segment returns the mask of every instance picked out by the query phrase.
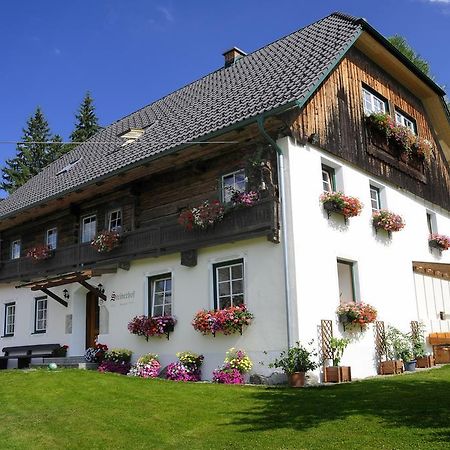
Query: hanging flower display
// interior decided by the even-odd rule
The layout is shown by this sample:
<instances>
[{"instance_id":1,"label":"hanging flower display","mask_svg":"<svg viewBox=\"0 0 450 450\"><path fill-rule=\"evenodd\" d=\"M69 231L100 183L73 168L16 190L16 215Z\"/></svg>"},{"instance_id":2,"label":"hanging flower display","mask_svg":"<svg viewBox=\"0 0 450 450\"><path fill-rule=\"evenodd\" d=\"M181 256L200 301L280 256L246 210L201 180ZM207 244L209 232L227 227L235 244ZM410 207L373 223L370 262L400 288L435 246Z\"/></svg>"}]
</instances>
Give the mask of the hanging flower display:
<instances>
[{"instance_id":1,"label":"hanging flower display","mask_svg":"<svg viewBox=\"0 0 450 450\"><path fill-rule=\"evenodd\" d=\"M148 342L148 337L166 335L168 340L171 331L172 332L176 323L176 319L172 316L159 316L151 317L142 315L134 317L129 323L127 327L130 333L145 337Z\"/></svg>"},{"instance_id":2,"label":"hanging flower display","mask_svg":"<svg viewBox=\"0 0 450 450\"><path fill-rule=\"evenodd\" d=\"M259 195L258 193L254 191L246 192L234 191L231 197L231 204L236 207L238 206L251 207L255 205L259 199Z\"/></svg>"},{"instance_id":3,"label":"hanging flower display","mask_svg":"<svg viewBox=\"0 0 450 450\"><path fill-rule=\"evenodd\" d=\"M216 333L222 333L225 335L233 334L238 332L242 335L243 327L251 323L253 316L247 309L245 305L239 305L217 310L202 310L197 312L192 322L194 329L200 332L204 335L211 334L215 336Z\"/></svg>"},{"instance_id":4,"label":"hanging flower display","mask_svg":"<svg viewBox=\"0 0 450 450\"><path fill-rule=\"evenodd\" d=\"M39 245L37 246L32 248L27 251L26 257L34 261L39 261L46 260L50 258L54 255L54 252L49 246L45 245Z\"/></svg>"},{"instance_id":5,"label":"hanging flower display","mask_svg":"<svg viewBox=\"0 0 450 450\"><path fill-rule=\"evenodd\" d=\"M405 227L405 223L402 217L399 215L387 210L380 210L374 212L372 216L373 225L377 230L382 229L388 232L396 232L401 230Z\"/></svg>"},{"instance_id":6,"label":"hanging flower display","mask_svg":"<svg viewBox=\"0 0 450 450\"><path fill-rule=\"evenodd\" d=\"M218 200L211 201L207 200L200 205L190 209L186 209L182 211L177 221L188 231L195 229L206 229L221 221L224 218L225 208Z\"/></svg>"},{"instance_id":7,"label":"hanging flower display","mask_svg":"<svg viewBox=\"0 0 450 450\"><path fill-rule=\"evenodd\" d=\"M344 324L353 324L360 325L362 328L368 324L375 322L377 315L377 310L372 306L368 304L361 302L349 302L351 303L346 303L339 306L336 312L338 316L340 322Z\"/></svg>"},{"instance_id":8,"label":"hanging flower display","mask_svg":"<svg viewBox=\"0 0 450 450\"><path fill-rule=\"evenodd\" d=\"M99 232L91 242L91 246L95 248L99 253L106 253L111 251L119 245L120 241L120 235L118 232L114 231L102 230L104 231Z\"/></svg>"},{"instance_id":9,"label":"hanging flower display","mask_svg":"<svg viewBox=\"0 0 450 450\"><path fill-rule=\"evenodd\" d=\"M431 234L429 237L429 246L433 248L436 248L442 251L448 250L450 247L450 237L449 237L445 235L435 234Z\"/></svg>"},{"instance_id":10,"label":"hanging flower display","mask_svg":"<svg viewBox=\"0 0 450 450\"><path fill-rule=\"evenodd\" d=\"M357 198L344 195L342 192L325 192L320 196L320 200L323 205L324 209L330 212L335 212L343 215L346 219L360 215L363 205Z\"/></svg>"}]
</instances>

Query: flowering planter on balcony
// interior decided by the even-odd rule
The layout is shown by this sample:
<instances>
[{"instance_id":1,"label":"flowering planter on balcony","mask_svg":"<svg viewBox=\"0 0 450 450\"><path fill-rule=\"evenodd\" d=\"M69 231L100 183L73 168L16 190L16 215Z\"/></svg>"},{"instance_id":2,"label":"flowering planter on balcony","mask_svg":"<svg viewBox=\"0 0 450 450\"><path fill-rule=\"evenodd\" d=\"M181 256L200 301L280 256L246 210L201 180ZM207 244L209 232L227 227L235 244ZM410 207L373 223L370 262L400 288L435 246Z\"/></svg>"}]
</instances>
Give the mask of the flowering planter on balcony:
<instances>
[{"instance_id":1,"label":"flowering planter on balcony","mask_svg":"<svg viewBox=\"0 0 450 450\"><path fill-rule=\"evenodd\" d=\"M128 329L130 333L145 337L148 342L149 337L166 335L168 340L170 333L174 331L174 327L176 323L176 319L171 316L158 316L152 317L141 315L133 318L128 325Z\"/></svg>"},{"instance_id":2,"label":"flowering planter on balcony","mask_svg":"<svg viewBox=\"0 0 450 450\"><path fill-rule=\"evenodd\" d=\"M431 234L429 238L429 244L430 248L433 248L437 249L441 251L445 251L449 249L450 247L450 237L443 235L435 234Z\"/></svg>"},{"instance_id":3,"label":"flowering planter on balcony","mask_svg":"<svg viewBox=\"0 0 450 450\"><path fill-rule=\"evenodd\" d=\"M39 245L28 250L26 256L26 257L34 263L38 263L38 262L47 260L53 257L54 256L54 252L49 246L45 245Z\"/></svg>"},{"instance_id":4,"label":"flowering planter on balcony","mask_svg":"<svg viewBox=\"0 0 450 450\"><path fill-rule=\"evenodd\" d=\"M323 207L327 212L329 218L331 213L335 213L343 215L345 220L349 219L347 218L358 216L361 212L362 208L362 204L357 198L344 195L342 192L325 192L320 196L320 200L323 205Z\"/></svg>"}]
</instances>

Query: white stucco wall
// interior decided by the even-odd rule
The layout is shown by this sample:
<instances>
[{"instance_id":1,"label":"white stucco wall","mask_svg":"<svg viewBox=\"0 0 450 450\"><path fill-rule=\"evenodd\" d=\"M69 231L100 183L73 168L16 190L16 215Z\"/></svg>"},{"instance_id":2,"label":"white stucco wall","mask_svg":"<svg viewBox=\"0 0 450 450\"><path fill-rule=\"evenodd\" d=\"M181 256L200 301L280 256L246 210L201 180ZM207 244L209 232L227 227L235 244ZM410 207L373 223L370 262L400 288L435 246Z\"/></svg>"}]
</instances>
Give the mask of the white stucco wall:
<instances>
[{"instance_id":1,"label":"white stucco wall","mask_svg":"<svg viewBox=\"0 0 450 450\"><path fill-rule=\"evenodd\" d=\"M304 342L317 337L317 329L321 319L334 319L334 335L344 334L336 319L335 311L339 304L337 259L356 262L356 298L377 307L379 319L396 326L405 331L409 331L410 321L420 319L417 309L412 261L424 261L450 263L450 252L443 252L442 257L435 249L432 253L428 246L428 234L426 211L430 210L436 213L438 233L450 234L450 220L449 213L406 191L375 178L339 159L310 145L297 145L287 137L279 141L285 155L285 170L289 213L291 220L288 224L288 240L293 249L295 270L291 282L296 284L298 336ZM342 217L333 214L329 220L319 201L322 190L321 167L323 163L336 168L337 188L348 195L357 197L365 204L361 216L350 218L346 226ZM364 333L356 333L353 337L354 341L346 350L341 364L351 365L354 378L376 374L373 325ZM376 234L371 224L371 208L369 186L371 181L384 188L382 195L385 202L382 206L399 214L406 220L406 226L402 231L392 234L392 240L383 231Z\"/></svg>"},{"instance_id":2,"label":"white stucco wall","mask_svg":"<svg viewBox=\"0 0 450 450\"><path fill-rule=\"evenodd\" d=\"M176 361L176 352L190 350L205 355L202 371L204 379L210 378L214 369L221 365L227 350L231 347L238 347L246 350L254 362L254 372L265 373L273 371L257 363L263 360L269 361L286 347L286 321L283 285L281 245L268 242L266 238L259 238L199 250L197 267L181 266L179 253L158 258L150 258L133 261L129 271L119 269L116 274L105 275L88 281L95 286L102 282L108 300L101 307L101 330L107 327L108 333L100 334L99 341L111 347L130 348L134 353L134 360L141 355L150 352L157 353L163 365ZM31 335L34 315L33 295L30 290L4 286L0 290L2 303L16 301L16 332L14 337L0 339L2 347L35 343L59 343L69 345L69 355L83 355L85 347L85 313L86 289L75 283L51 290L61 295L64 288L68 288L70 296L68 309L49 298L48 329L46 334ZM192 327L191 322L195 313L202 308L213 308L213 264L243 257L245 270L245 302L255 318L252 324L244 330L243 335L218 336L203 336ZM173 286L173 313L178 322L168 341L165 337L150 338L148 342L142 337L131 335L126 328L131 317L147 313L147 277L172 272ZM73 314L72 334L65 334L64 323L66 314ZM117 301L111 301L111 295L114 291ZM0 314L4 315L4 307L0 306Z\"/></svg>"}]
</instances>

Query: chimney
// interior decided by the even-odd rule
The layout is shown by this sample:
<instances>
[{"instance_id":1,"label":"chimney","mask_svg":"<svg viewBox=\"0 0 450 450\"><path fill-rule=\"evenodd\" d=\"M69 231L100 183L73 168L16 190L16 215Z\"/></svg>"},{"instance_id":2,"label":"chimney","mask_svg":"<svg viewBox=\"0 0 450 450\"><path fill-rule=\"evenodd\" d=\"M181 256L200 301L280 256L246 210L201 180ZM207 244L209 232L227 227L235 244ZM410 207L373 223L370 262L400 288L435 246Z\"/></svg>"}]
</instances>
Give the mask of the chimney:
<instances>
[{"instance_id":1,"label":"chimney","mask_svg":"<svg viewBox=\"0 0 450 450\"><path fill-rule=\"evenodd\" d=\"M236 47L234 47L229 50L225 51L223 54L225 61L225 67L229 67L230 66L239 59L247 55L247 53Z\"/></svg>"}]
</instances>

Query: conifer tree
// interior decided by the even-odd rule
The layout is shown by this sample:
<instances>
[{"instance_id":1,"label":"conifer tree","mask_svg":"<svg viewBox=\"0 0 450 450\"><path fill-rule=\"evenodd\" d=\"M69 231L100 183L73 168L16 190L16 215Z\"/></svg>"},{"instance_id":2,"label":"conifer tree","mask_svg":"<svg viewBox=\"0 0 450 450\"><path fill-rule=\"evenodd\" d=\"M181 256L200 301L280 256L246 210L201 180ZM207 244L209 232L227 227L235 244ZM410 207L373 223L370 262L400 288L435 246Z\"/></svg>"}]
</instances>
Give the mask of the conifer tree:
<instances>
[{"instance_id":1,"label":"conifer tree","mask_svg":"<svg viewBox=\"0 0 450 450\"><path fill-rule=\"evenodd\" d=\"M404 37L399 35L395 35L388 38L389 42L393 45L417 67L425 74L432 78L430 67L428 62L419 55L409 44Z\"/></svg>"},{"instance_id":2,"label":"conifer tree","mask_svg":"<svg viewBox=\"0 0 450 450\"><path fill-rule=\"evenodd\" d=\"M88 91L84 98L76 115L76 120L75 129L72 133L70 137L72 142L83 142L88 139L101 129L101 128L98 122L98 119L95 113L95 108L92 97Z\"/></svg>"},{"instance_id":3,"label":"conifer tree","mask_svg":"<svg viewBox=\"0 0 450 450\"><path fill-rule=\"evenodd\" d=\"M26 127L23 130L23 135L21 141L16 148L16 157L6 160L5 165L1 170L2 180L0 183L0 188L10 194L24 184L52 161L62 154L63 144L51 144L54 140L61 142L60 135L52 136L50 130L48 123L40 107L37 107L35 113L28 119Z\"/></svg>"}]
</instances>

